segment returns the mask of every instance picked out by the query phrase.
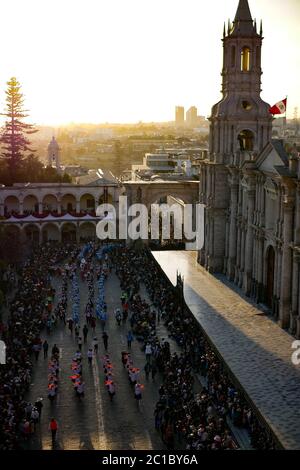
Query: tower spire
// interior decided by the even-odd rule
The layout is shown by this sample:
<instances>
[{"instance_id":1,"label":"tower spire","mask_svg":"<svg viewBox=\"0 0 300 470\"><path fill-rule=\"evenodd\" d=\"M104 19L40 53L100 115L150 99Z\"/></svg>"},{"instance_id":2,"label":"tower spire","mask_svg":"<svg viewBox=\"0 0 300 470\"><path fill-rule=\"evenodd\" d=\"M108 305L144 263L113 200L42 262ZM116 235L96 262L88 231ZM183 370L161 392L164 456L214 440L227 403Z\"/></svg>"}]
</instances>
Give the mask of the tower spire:
<instances>
[{"instance_id":1,"label":"tower spire","mask_svg":"<svg viewBox=\"0 0 300 470\"><path fill-rule=\"evenodd\" d=\"M242 21L251 21L252 23L252 18L249 5L248 2L248 0L239 0L239 4L237 10L235 18L235 22Z\"/></svg>"}]
</instances>

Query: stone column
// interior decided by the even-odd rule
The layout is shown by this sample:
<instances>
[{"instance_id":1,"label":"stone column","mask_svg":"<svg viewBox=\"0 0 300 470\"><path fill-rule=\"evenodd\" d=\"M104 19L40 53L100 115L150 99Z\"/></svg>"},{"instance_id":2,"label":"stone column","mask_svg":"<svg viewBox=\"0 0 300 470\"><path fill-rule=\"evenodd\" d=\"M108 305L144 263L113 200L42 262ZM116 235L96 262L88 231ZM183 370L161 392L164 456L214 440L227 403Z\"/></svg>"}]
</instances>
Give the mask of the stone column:
<instances>
[{"instance_id":1,"label":"stone column","mask_svg":"<svg viewBox=\"0 0 300 470\"><path fill-rule=\"evenodd\" d=\"M4 215L4 205L2 202L0 205L0 216L3 217Z\"/></svg>"},{"instance_id":2,"label":"stone column","mask_svg":"<svg viewBox=\"0 0 300 470\"><path fill-rule=\"evenodd\" d=\"M293 201L289 199L284 202L283 215L283 246L282 257L281 280L281 293L280 298L279 319L279 323L282 328L288 328L289 324L290 317L291 297L290 293L291 279L292 257L291 249L289 245L292 240L292 233L293 211L294 210Z\"/></svg>"},{"instance_id":3,"label":"stone column","mask_svg":"<svg viewBox=\"0 0 300 470\"><path fill-rule=\"evenodd\" d=\"M229 280L233 280L235 275L235 269L237 257L237 214L238 192L238 185L235 180L231 186L231 206L229 226L229 246L228 255L227 272L227 276Z\"/></svg>"},{"instance_id":4,"label":"stone column","mask_svg":"<svg viewBox=\"0 0 300 470\"><path fill-rule=\"evenodd\" d=\"M76 242L77 244L80 243L80 232L79 225L80 224L76 223Z\"/></svg>"},{"instance_id":5,"label":"stone column","mask_svg":"<svg viewBox=\"0 0 300 470\"><path fill-rule=\"evenodd\" d=\"M23 215L24 214L23 205L23 201L20 201L19 205L19 209L20 215Z\"/></svg>"},{"instance_id":6,"label":"stone column","mask_svg":"<svg viewBox=\"0 0 300 470\"><path fill-rule=\"evenodd\" d=\"M297 282L298 296L298 301L297 299L298 307L298 312L296 328L296 335L297 339L300 339L300 267L299 265L298 271L299 273ZM300 264L300 261L299 262Z\"/></svg>"},{"instance_id":7,"label":"stone column","mask_svg":"<svg viewBox=\"0 0 300 470\"><path fill-rule=\"evenodd\" d=\"M258 235L258 239L257 243L258 247L257 260L257 281L258 285L257 292L257 301L258 303L262 301L263 293L263 279L264 263L263 259L264 247L264 238L260 235Z\"/></svg>"},{"instance_id":8,"label":"stone column","mask_svg":"<svg viewBox=\"0 0 300 470\"><path fill-rule=\"evenodd\" d=\"M58 242L61 243L62 241L62 234L61 225L60 223L58 227L59 233L59 237Z\"/></svg>"},{"instance_id":9,"label":"stone column","mask_svg":"<svg viewBox=\"0 0 300 470\"><path fill-rule=\"evenodd\" d=\"M255 201L255 191L251 189L248 193L248 203L247 226L247 231L245 243L245 258L244 281L244 290L246 295L250 295L253 263L253 230L252 226Z\"/></svg>"},{"instance_id":10,"label":"stone column","mask_svg":"<svg viewBox=\"0 0 300 470\"><path fill-rule=\"evenodd\" d=\"M239 225L238 224L237 231L237 254L236 258L235 275L234 281L237 285L238 283L239 278L240 262L241 242L241 230Z\"/></svg>"},{"instance_id":11,"label":"stone column","mask_svg":"<svg viewBox=\"0 0 300 470\"><path fill-rule=\"evenodd\" d=\"M242 287L243 283L243 279L245 262L245 229L244 222L241 228L241 257L240 264L239 283L239 287Z\"/></svg>"},{"instance_id":12,"label":"stone column","mask_svg":"<svg viewBox=\"0 0 300 470\"><path fill-rule=\"evenodd\" d=\"M42 227L40 224L39 229L39 245L41 245L43 241L43 236Z\"/></svg>"},{"instance_id":13,"label":"stone column","mask_svg":"<svg viewBox=\"0 0 300 470\"><path fill-rule=\"evenodd\" d=\"M293 257L293 266L292 289L292 306L290 314L290 326L289 331L291 334L295 334L297 327L298 310L299 288L299 273L300 253L298 252L294 252Z\"/></svg>"},{"instance_id":14,"label":"stone column","mask_svg":"<svg viewBox=\"0 0 300 470\"><path fill-rule=\"evenodd\" d=\"M41 214L43 213L43 203L39 201L38 204L38 213Z\"/></svg>"},{"instance_id":15,"label":"stone column","mask_svg":"<svg viewBox=\"0 0 300 470\"><path fill-rule=\"evenodd\" d=\"M76 212L77 214L80 213L80 200L78 201L77 199L76 204Z\"/></svg>"}]
</instances>

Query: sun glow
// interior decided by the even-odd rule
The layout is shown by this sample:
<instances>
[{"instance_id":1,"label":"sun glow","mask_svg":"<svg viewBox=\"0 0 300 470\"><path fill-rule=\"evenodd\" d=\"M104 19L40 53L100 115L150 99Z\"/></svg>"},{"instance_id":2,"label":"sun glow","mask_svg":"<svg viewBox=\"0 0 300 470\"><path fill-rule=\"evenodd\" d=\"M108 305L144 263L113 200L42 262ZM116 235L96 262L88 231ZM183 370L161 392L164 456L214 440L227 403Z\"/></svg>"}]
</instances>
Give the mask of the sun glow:
<instances>
[{"instance_id":1,"label":"sun glow","mask_svg":"<svg viewBox=\"0 0 300 470\"><path fill-rule=\"evenodd\" d=\"M3 0L0 7L1 73L0 103L3 110L5 82L13 75L21 82L32 121L41 124L57 124L71 122L115 122L160 121L173 120L175 104L182 104L187 108L196 104L200 114L208 115L211 107L219 98L222 51L221 39L224 20L233 19L237 8L238 0L162 0L46 0L42 2L38 0ZM288 93L289 99L289 115L293 114L293 107L300 103L300 93L297 81L300 60L297 48L300 38L298 24L300 17L300 2L296 0L286 0L284 19L282 15L282 0L267 0L249 0L253 18L263 19L265 39L263 45L263 98L270 103L276 102ZM13 35L11 31L11 17L14 23Z\"/></svg>"}]
</instances>

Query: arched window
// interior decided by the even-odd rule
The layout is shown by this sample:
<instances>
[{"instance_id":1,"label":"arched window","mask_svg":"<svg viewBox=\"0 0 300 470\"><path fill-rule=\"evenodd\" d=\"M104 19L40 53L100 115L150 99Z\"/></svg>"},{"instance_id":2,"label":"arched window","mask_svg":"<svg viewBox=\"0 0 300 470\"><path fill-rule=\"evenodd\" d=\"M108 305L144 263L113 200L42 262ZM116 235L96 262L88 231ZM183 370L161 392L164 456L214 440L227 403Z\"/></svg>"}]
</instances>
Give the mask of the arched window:
<instances>
[{"instance_id":1,"label":"arched window","mask_svg":"<svg viewBox=\"0 0 300 470\"><path fill-rule=\"evenodd\" d=\"M233 46L231 48L231 67L235 67L236 57L236 48L237 47Z\"/></svg>"},{"instance_id":2,"label":"arched window","mask_svg":"<svg viewBox=\"0 0 300 470\"><path fill-rule=\"evenodd\" d=\"M253 151L254 145L254 135L252 131L248 130L244 130L239 133L238 138L239 143L241 152L242 151Z\"/></svg>"},{"instance_id":3,"label":"arched window","mask_svg":"<svg viewBox=\"0 0 300 470\"><path fill-rule=\"evenodd\" d=\"M246 72L250 70L250 51L249 47L243 47L241 54L241 71Z\"/></svg>"}]
</instances>

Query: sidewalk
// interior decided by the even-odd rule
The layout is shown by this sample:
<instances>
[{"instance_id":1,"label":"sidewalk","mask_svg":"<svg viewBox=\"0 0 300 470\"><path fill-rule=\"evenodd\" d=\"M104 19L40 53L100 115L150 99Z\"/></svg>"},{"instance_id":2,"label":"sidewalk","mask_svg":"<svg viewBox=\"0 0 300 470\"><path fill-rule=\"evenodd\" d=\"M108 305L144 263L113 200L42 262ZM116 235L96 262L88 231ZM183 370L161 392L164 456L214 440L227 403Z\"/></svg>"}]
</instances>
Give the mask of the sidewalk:
<instances>
[{"instance_id":1,"label":"sidewalk","mask_svg":"<svg viewBox=\"0 0 300 470\"><path fill-rule=\"evenodd\" d=\"M176 251L152 252L155 258L168 276L172 283L176 284L176 273L177 269L184 277L184 293L186 303L250 398L256 406L279 440L286 449L300 449L300 366L294 366L291 361L293 337L284 331L250 302L241 296L220 280L209 274L196 262L196 252Z\"/></svg>"}]
</instances>

